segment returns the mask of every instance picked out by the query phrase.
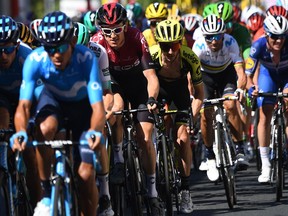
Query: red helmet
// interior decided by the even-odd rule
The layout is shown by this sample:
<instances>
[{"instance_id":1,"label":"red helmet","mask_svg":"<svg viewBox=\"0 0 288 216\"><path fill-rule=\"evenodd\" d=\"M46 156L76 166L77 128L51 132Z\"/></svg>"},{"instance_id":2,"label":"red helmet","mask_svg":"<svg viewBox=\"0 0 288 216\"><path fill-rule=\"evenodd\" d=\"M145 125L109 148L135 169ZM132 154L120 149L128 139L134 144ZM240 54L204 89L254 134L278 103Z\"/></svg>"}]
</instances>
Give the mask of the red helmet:
<instances>
[{"instance_id":1,"label":"red helmet","mask_svg":"<svg viewBox=\"0 0 288 216\"><path fill-rule=\"evenodd\" d=\"M117 3L110 3L102 5L98 10L97 13L96 21L99 26L115 25L119 24L123 22L124 24L127 20L127 12L126 10L121 4Z\"/></svg>"},{"instance_id":2,"label":"red helmet","mask_svg":"<svg viewBox=\"0 0 288 216\"><path fill-rule=\"evenodd\" d=\"M233 5L233 21L236 22L240 22L241 15L242 11L240 7L238 5L234 4Z\"/></svg>"},{"instance_id":3,"label":"red helmet","mask_svg":"<svg viewBox=\"0 0 288 216\"><path fill-rule=\"evenodd\" d=\"M274 5L270 7L266 10L266 14L269 15L281 15L285 17L286 18L288 18L288 13L286 9L284 7L276 5Z\"/></svg>"},{"instance_id":4,"label":"red helmet","mask_svg":"<svg viewBox=\"0 0 288 216\"><path fill-rule=\"evenodd\" d=\"M253 32L255 32L263 26L264 20L264 16L258 13L255 13L251 15L248 19L246 25L248 29L249 30Z\"/></svg>"}]
</instances>

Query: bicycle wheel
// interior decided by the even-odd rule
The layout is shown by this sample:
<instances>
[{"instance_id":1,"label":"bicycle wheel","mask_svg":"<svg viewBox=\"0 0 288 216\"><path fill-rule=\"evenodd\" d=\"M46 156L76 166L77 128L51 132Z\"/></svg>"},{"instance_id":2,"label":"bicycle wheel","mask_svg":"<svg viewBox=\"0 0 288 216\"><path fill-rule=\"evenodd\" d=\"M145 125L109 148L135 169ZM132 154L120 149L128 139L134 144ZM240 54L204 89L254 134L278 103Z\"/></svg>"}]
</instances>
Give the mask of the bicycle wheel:
<instances>
[{"instance_id":1,"label":"bicycle wheel","mask_svg":"<svg viewBox=\"0 0 288 216\"><path fill-rule=\"evenodd\" d=\"M124 216L125 214L125 200L126 200L124 187L123 185L119 185L113 184L114 185L110 185L111 189L111 202L114 213L115 216Z\"/></svg>"},{"instance_id":2,"label":"bicycle wheel","mask_svg":"<svg viewBox=\"0 0 288 216\"><path fill-rule=\"evenodd\" d=\"M66 189L66 193L65 193L67 197L71 197L69 198L65 198L70 201L68 201L70 213L71 216L79 216L80 214L79 201L77 183L74 181L76 181L76 177L73 171L72 172L72 167L67 165L67 173L69 176L70 182L66 182L65 185Z\"/></svg>"},{"instance_id":3,"label":"bicycle wheel","mask_svg":"<svg viewBox=\"0 0 288 216\"><path fill-rule=\"evenodd\" d=\"M279 201L282 197L284 185L283 187L284 178L284 174L283 176L284 171L283 166L283 147L282 149L283 141L283 137L284 131L281 125L279 125L277 131L277 142L275 166L276 170L276 200Z\"/></svg>"},{"instance_id":4,"label":"bicycle wheel","mask_svg":"<svg viewBox=\"0 0 288 216\"><path fill-rule=\"evenodd\" d=\"M226 140L230 140L228 139L224 138L229 136L222 126L223 125L218 122L217 123L217 134L220 146L221 146L220 153L220 168L221 176L223 181L226 197L228 204L229 208L232 209L236 203L236 191L235 182L234 171L233 167L230 166L229 158L229 154L228 152L230 151L229 146L226 142Z\"/></svg>"},{"instance_id":5,"label":"bicycle wheel","mask_svg":"<svg viewBox=\"0 0 288 216\"><path fill-rule=\"evenodd\" d=\"M259 147L258 136L258 127L259 115L259 111L258 108L255 112L255 113L253 121L253 131L254 133L252 139L254 150L256 158L256 166L258 171L262 171L261 170L262 165L261 160Z\"/></svg>"},{"instance_id":6,"label":"bicycle wheel","mask_svg":"<svg viewBox=\"0 0 288 216\"><path fill-rule=\"evenodd\" d=\"M53 216L56 216L67 215L65 211L65 199L64 195L65 191L63 190L65 190L63 186L64 184L63 180L59 177L58 177L52 181L54 181L54 187L52 187L52 196L53 203L52 210Z\"/></svg>"},{"instance_id":7,"label":"bicycle wheel","mask_svg":"<svg viewBox=\"0 0 288 216\"><path fill-rule=\"evenodd\" d=\"M29 193L28 189L26 185L26 180L24 176L22 175L19 176L19 180L17 183L17 200L15 204L15 209L16 215L22 216L29 216L33 214L33 210L31 205L30 202Z\"/></svg>"},{"instance_id":8,"label":"bicycle wheel","mask_svg":"<svg viewBox=\"0 0 288 216\"><path fill-rule=\"evenodd\" d=\"M126 184L127 189L129 192L129 201L131 202L132 212L133 215L141 216L143 215L142 208L142 188L141 184L143 184L143 180L141 176L141 170L139 166L139 161L138 156L134 149L134 144L131 142L127 144L127 154L126 169L128 176Z\"/></svg>"},{"instance_id":9,"label":"bicycle wheel","mask_svg":"<svg viewBox=\"0 0 288 216\"><path fill-rule=\"evenodd\" d=\"M161 198L165 203L166 207L167 215L173 215L173 202L170 184L170 178L168 162L168 155L167 142L166 137L162 135L161 138L158 143L157 154L158 158L157 163L157 180L156 178L157 184L157 188Z\"/></svg>"},{"instance_id":10,"label":"bicycle wheel","mask_svg":"<svg viewBox=\"0 0 288 216\"><path fill-rule=\"evenodd\" d=\"M0 170L0 215L6 215L11 216L13 215L13 211L11 207L12 202L8 186L8 180L7 175L5 172L5 171Z\"/></svg>"}]
</instances>

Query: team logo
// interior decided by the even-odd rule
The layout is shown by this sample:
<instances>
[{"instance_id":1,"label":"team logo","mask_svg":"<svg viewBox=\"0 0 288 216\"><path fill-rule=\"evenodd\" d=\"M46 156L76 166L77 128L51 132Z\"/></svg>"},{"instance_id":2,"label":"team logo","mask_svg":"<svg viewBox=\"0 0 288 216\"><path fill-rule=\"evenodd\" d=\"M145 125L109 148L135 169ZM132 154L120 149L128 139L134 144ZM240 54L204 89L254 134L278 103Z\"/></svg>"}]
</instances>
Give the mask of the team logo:
<instances>
[{"instance_id":1,"label":"team logo","mask_svg":"<svg viewBox=\"0 0 288 216\"><path fill-rule=\"evenodd\" d=\"M254 68L255 63L254 62L252 58L248 57L245 63L245 68L249 70L250 69Z\"/></svg>"}]
</instances>

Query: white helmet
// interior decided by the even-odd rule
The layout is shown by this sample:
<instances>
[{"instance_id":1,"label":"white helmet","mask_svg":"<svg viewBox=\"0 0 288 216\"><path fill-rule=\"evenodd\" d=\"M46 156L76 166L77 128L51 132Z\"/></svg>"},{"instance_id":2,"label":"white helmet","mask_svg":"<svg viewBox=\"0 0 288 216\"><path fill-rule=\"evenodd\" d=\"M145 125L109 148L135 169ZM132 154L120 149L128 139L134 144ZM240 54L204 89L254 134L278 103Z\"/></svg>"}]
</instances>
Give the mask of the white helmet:
<instances>
[{"instance_id":1,"label":"white helmet","mask_svg":"<svg viewBox=\"0 0 288 216\"><path fill-rule=\"evenodd\" d=\"M261 8L254 5L251 5L246 7L242 10L241 17L241 22L246 23L247 23L248 20L251 15L255 13L260 13L258 14L263 15L265 14Z\"/></svg>"},{"instance_id":2,"label":"white helmet","mask_svg":"<svg viewBox=\"0 0 288 216\"><path fill-rule=\"evenodd\" d=\"M198 20L196 16L193 14L186 14L181 17L181 18L184 22L185 24L185 28L189 31L193 30L197 25L198 24Z\"/></svg>"},{"instance_id":3,"label":"white helmet","mask_svg":"<svg viewBox=\"0 0 288 216\"><path fill-rule=\"evenodd\" d=\"M201 30L204 36L205 35L209 35L223 33L225 32L225 24L222 18L220 18L213 14L209 14L211 15L207 15L203 20L201 24Z\"/></svg>"},{"instance_id":4,"label":"white helmet","mask_svg":"<svg viewBox=\"0 0 288 216\"><path fill-rule=\"evenodd\" d=\"M276 16L269 15L265 18L264 23L264 28L267 34L268 33L279 35L287 33L288 29L288 22L286 18L280 15Z\"/></svg>"}]
</instances>

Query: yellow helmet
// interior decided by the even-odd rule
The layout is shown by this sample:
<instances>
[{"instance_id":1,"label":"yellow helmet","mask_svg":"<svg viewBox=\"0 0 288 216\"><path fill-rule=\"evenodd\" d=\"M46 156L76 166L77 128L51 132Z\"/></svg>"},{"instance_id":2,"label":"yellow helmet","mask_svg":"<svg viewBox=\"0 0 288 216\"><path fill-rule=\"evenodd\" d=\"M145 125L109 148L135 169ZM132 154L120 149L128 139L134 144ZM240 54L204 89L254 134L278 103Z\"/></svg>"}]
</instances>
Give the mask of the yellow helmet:
<instances>
[{"instance_id":1,"label":"yellow helmet","mask_svg":"<svg viewBox=\"0 0 288 216\"><path fill-rule=\"evenodd\" d=\"M145 15L147 19L166 19L168 15L168 11L164 3L163 3L155 2L157 3L152 3L146 8Z\"/></svg>"},{"instance_id":2,"label":"yellow helmet","mask_svg":"<svg viewBox=\"0 0 288 216\"><path fill-rule=\"evenodd\" d=\"M17 23L20 34L19 38L22 42L26 43L31 44L33 40L34 39L28 26L27 26L23 23L21 22L19 22Z\"/></svg>"},{"instance_id":3,"label":"yellow helmet","mask_svg":"<svg viewBox=\"0 0 288 216\"><path fill-rule=\"evenodd\" d=\"M182 40L184 35L184 31L183 27L180 23L179 21L173 20L166 20L159 22L158 25L157 24L155 32L155 37L158 42L174 42Z\"/></svg>"}]
</instances>

